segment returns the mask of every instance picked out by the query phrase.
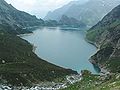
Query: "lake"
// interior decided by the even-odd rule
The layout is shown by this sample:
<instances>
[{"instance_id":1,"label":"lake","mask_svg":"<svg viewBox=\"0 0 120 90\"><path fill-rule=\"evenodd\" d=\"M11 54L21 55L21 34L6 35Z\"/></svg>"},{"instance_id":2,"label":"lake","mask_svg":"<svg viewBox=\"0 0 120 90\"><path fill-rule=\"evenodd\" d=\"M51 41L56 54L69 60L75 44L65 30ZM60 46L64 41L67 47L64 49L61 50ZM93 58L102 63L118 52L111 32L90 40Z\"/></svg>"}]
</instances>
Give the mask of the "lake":
<instances>
[{"instance_id":1,"label":"lake","mask_svg":"<svg viewBox=\"0 0 120 90\"><path fill-rule=\"evenodd\" d=\"M48 61L49 62L63 67L68 68L75 70L79 72L86 69L91 71L92 73L96 73L96 69L93 66L89 61L90 56L94 54L96 51L96 47L92 45L85 41L85 32L84 30L80 30L75 28L69 28L51 27L45 27L43 28L39 28L33 31L33 34L26 35L22 36L22 38L28 41L32 44L36 46L37 47L35 51L36 54L41 58Z\"/></svg>"}]
</instances>

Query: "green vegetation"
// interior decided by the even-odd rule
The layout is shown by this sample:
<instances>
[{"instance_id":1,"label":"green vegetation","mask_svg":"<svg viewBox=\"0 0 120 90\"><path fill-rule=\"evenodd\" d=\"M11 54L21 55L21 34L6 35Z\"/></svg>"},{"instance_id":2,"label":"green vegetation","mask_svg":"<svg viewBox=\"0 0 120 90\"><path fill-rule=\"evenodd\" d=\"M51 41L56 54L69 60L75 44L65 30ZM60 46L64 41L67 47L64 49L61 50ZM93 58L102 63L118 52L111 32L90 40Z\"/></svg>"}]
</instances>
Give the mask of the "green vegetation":
<instances>
[{"instance_id":1,"label":"green vegetation","mask_svg":"<svg viewBox=\"0 0 120 90\"><path fill-rule=\"evenodd\" d=\"M105 75L101 76L103 75L95 75L88 73L86 75L85 73L82 77L82 80L81 81L69 86L67 86L69 87L61 90L119 90L120 88L120 74L107 75L103 76Z\"/></svg>"},{"instance_id":2,"label":"green vegetation","mask_svg":"<svg viewBox=\"0 0 120 90\"><path fill-rule=\"evenodd\" d=\"M114 57L116 58L111 58L109 62L106 63L106 66L114 73L119 72L120 74L120 57Z\"/></svg>"},{"instance_id":3,"label":"green vegetation","mask_svg":"<svg viewBox=\"0 0 120 90\"><path fill-rule=\"evenodd\" d=\"M120 90L120 57L120 47L119 49L120 43L119 44L120 38L120 5L119 5L104 17L99 23L94 26L89 30L88 31L86 38L91 42L95 44L99 47L99 51L94 55L91 58L91 62L97 65L101 68L103 68L110 72L110 74L109 78L105 78L109 76L103 76L101 80L100 76L97 76L97 79L95 78L96 76L94 75L92 75L92 80L87 77L84 77L88 79L90 79L86 82L84 78L83 78L81 82L77 83L76 84L69 87L70 88L65 90ZM91 80L91 82L89 81L89 80ZM79 87L79 88L76 87L80 86ZM85 88L80 88L83 87ZM71 89L72 88L74 89Z\"/></svg>"},{"instance_id":4,"label":"green vegetation","mask_svg":"<svg viewBox=\"0 0 120 90\"><path fill-rule=\"evenodd\" d=\"M120 43L119 44L120 38L120 5L115 8L102 19L99 23L94 26L89 30L88 31L86 38L98 46L100 50L93 56L91 57L91 61L96 64L100 66L101 68L105 68L111 72L115 72L114 73L118 72L120 73L120 47L119 49Z\"/></svg>"},{"instance_id":5,"label":"green vegetation","mask_svg":"<svg viewBox=\"0 0 120 90\"><path fill-rule=\"evenodd\" d=\"M33 83L38 83L42 81L51 81L57 78L64 77L66 75L73 74L77 74L77 72L67 69L65 69L61 67L56 66L43 60L39 58L32 52L33 46L27 42L28 41L23 40L14 34L9 34L11 33L7 32L9 29L10 28L5 28L1 26L0 31L0 78L1 76L0 80L2 83L9 84L9 83L15 85L29 85Z\"/></svg>"},{"instance_id":6,"label":"green vegetation","mask_svg":"<svg viewBox=\"0 0 120 90\"><path fill-rule=\"evenodd\" d=\"M97 36L97 32L98 33L95 29L94 31L89 31L86 36L87 39L93 42L94 42Z\"/></svg>"},{"instance_id":7,"label":"green vegetation","mask_svg":"<svg viewBox=\"0 0 120 90\"><path fill-rule=\"evenodd\" d=\"M31 33L32 30L28 30L25 28L30 28L36 26L44 26L45 24L43 20L41 19L36 18L36 16L33 16L27 13L20 11L15 8L10 4L9 4L4 0L0 0L0 83L5 84L20 85L18 86L25 85L29 85L41 82L42 81L52 81L55 79L61 78L67 75L73 74L77 74L77 72L72 70L63 68L52 64L39 58L38 57L38 56L33 53L33 46L26 41L17 36L17 35L27 33ZM54 24L54 23L55 22L51 23ZM50 23L53 21L49 22ZM23 28L25 29L22 29Z\"/></svg>"}]
</instances>

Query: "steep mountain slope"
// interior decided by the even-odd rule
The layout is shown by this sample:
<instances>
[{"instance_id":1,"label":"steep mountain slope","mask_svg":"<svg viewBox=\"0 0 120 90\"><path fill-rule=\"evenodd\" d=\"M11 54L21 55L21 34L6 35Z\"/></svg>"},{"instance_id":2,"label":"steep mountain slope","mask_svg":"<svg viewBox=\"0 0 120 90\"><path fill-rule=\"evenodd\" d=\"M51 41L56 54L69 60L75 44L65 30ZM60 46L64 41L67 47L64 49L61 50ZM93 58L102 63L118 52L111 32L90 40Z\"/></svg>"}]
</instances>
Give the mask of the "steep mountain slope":
<instances>
[{"instance_id":1,"label":"steep mountain slope","mask_svg":"<svg viewBox=\"0 0 120 90\"><path fill-rule=\"evenodd\" d=\"M74 4L69 7L66 11L67 12L64 12L61 16L62 18L62 15L65 15L69 17L72 17L86 24L87 25L92 26L94 25L100 20L109 12L111 11L109 10L112 10L115 6L119 5L120 1L120 0L113 0L115 1L109 0L89 0L89 1L83 4L79 4L78 2L78 4ZM50 19L52 19L56 20L55 16L54 16ZM51 15L51 16L55 14L55 13L54 11Z\"/></svg>"},{"instance_id":2,"label":"steep mountain slope","mask_svg":"<svg viewBox=\"0 0 120 90\"><path fill-rule=\"evenodd\" d=\"M114 0L114 2L111 0L89 0L88 2L82 5L75 5L69 8L67 12L64 14L70 17L73 17L87 24L88 25L92 26L96 24L97 22L103 18L103 16L104 16L112 9L116 6L119 5L120 1L120 0Z\"/></svg>"},{"instance_id":3,"label":"steep mountain slope","mask_svg":"<svg viewBox=\"0 0 120 90\"><path fill-rule=\"evenodd\" d=\"M45 22L41 19L37 19L36 16L33 16L27 13L20 11L16 9L10 4L6 3L4 0L0 0L0 24L3 24L11 26L16 32L16 30L14 29L27 27L34 26L43 25L44 23ZM18 31L17 33L19 33Z\"/></svg>"},{"instance_id":4,"label":"steep mountain slope","mask_svg":"<svg viewBox=\"0 0 120 90\"><path fill-rule=\"evenodd\" d=\"M49 12L48 13L45 17L44 20L54 20L59 21L62 16L63 14L64 16L64 14L71 6L75 4L75 5L78 4L82 4L86 2L88 0L83 0L85 1L80 2L82 1L72 1L66 5L65 5L62 7L57 9L52 12L51 11Z\"/></svg>"},{"instance_id":5,"label":"steep mountain slope","mask_svg":"<svg viewBox=\"0 0 120 90\"><path fill-rule=\"evenodd\" d=\"M105 68L109 70L107 71L114 72L119 72L120 74L120 5L115 8L109 13L97 24L90 29L87 34L87 39L91 41L90 42L95 44L100 50L93 56L92 56L91 60L92 58L91 62L98 65L102 68Z\"/></svg>"},{"instance_id":6,"label":"steep mountain slope","mask_svg":"<svg viewBox=\"0 0 120 90\"><path fill-rule=\"evenodd\" d=\"M59 24L63 26L75 27L79 27L83 28L87 26L83 23L74 18L71 18L65 15L63 15L59 21Z\"/></svg>"},{"instance_id":7,"label":"steep mountain slope","mask_svg":"<svg viewBox=\"0 0 120 90\"><path fill-rule=\"evenodd\" d=\"M0 40L0 84L10 84L20 86L25 85L29 85L38 83L44 81L51 81L55 79L63 77L67 75L73 74L77 74L77 72L72 70L63 68L52 64L46 61L39 58L38 57L38 56L34 54L33 50L33 46L31 45L26 41L17 36L16 34L20 34L23 33L21 27L32 26L36 25L40 25L41 21L40 19L40 21L35 17L28 14L24 12L18 11L13 7L5 2L4 0L0 0ZM14 26L17 25L17 28Z\"/></svg>"}]
</instances>

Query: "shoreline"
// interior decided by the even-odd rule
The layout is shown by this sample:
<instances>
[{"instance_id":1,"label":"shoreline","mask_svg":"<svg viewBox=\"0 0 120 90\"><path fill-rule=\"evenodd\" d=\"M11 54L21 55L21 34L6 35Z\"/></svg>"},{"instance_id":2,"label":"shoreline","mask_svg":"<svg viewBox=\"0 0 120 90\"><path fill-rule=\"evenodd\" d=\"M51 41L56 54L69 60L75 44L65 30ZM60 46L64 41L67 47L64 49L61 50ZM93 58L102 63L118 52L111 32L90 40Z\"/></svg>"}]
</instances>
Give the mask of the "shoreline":
<instances>
[{"instance_id":1,"label":"shoreline","mask_svg":"<svg viewBox=\"0 0 120 90\"><path fill-rule=\"evenodd\" d=\"M50 62L44 58L42 58L39 54L38 56L36 52L35 52L37 47L38 46L36 46L32 43L28 42L32 45L32 51L40 58L48 62ZM97 48L97 44L96 46L93 42L90 41L86 38L84 38L86 42L87 42L92 45L96 47L97 49L94 53L90 55L90 57L94 55L98 50L99 52L98 46ZM25 40L24 37L24 36L28 36L34 33L34 32L30 33L22 34L18 35L18 36ZM59 64L51 63L61 67L68 69L70 68L68 68L63 66L57 65ZM80 71L77 71L78 74ZM99 74L97 71L95 72ZM92 64L91 61L90 63ZM75 69L74 71L76 71ZM89 62L89 59L88 60ZM72 68L72 70L73 70L73 69Z\"/></svg>"},{"instance_id":2,"label":"shoreline","mask_svg":"<svg viewBox=\"0 0 120 90\"><path fill-rule=\"evenodd\" d=\"M90 57L89 61L91 61L89 62L97 66L100 70L100 74L106 74L110 72L106 69L104 68L106 67L104 67L98 63L98 65L95 60L92 59L92 56L93 56L100 50L100 46L99 46L93 42L89 40L85 37L85 40L89 43L95 46L97 49L96 53Z\"/></svg>"},{"instance_id":3,"label":"shoreline","mask_svg":"<svg viewBox=\"0 0 120 90\"><path fill-rule=\"evenodd\" d=\"M52 62L51 62L44 58L40 56L35 52L37 47L38 46L36 46L32 43L30 43L30 42L26 40L30 45L32 45L32 51L36 56L37 54L37 58L38 57L41 59L54 65L65 69L72 70L76 72L76 75L80 74L79 73L79 72L73 69L67 67L61 66ZM32 33L29 33L17 35L19 37L24 40L26 39L22 38L25 36L29 36L29 35L33 34L33 30Z\"/></svg>"},{"instance_id":4,"label":"shoreline","mask_svg":"<svg viewBox=\"0 0 120 90\"><path fill-rule=\"evenodd\" d=\"M86 35L85 37L85 41L94 46L98 49L99 49L98 45L91 41L86 38Z\"/></svg>"}]
</instances>

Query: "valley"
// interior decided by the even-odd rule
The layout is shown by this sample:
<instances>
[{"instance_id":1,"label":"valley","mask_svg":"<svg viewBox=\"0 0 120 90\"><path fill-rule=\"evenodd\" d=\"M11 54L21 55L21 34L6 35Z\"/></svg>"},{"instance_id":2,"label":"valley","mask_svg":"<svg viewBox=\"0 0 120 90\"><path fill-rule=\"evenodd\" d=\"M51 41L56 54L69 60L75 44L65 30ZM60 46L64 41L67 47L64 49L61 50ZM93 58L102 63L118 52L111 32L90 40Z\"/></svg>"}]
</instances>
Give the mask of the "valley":
<instances>
[{"instance_id":1,"label":"valley","mask_svg":"<svg viewBox=\"0 0 120 90\"><path fill-rule=\"evenodd\" d=\"M19 10L12 6L12 4L8 4L5 0L0 0L0 89L5 90L47 90L45 89L52 90L120 90L120 4L120 0L114 0L114 2L110 0L89 0L84 2L76 1L71 2L67 4L60 8L56 9L52 12L49 12L44 19L38 18L34 15ZM34 7L35 2L30 2Z\"/></svg>"}]
</instances>

